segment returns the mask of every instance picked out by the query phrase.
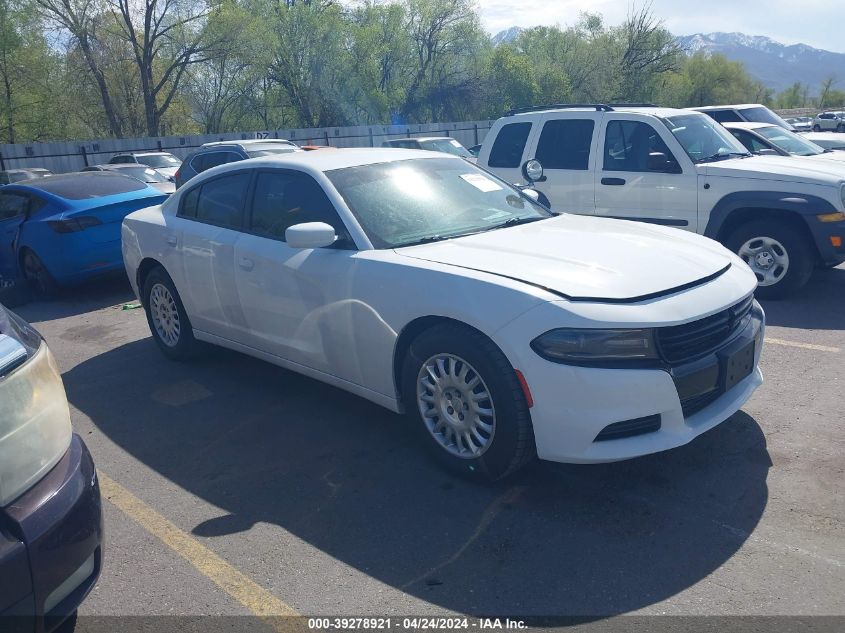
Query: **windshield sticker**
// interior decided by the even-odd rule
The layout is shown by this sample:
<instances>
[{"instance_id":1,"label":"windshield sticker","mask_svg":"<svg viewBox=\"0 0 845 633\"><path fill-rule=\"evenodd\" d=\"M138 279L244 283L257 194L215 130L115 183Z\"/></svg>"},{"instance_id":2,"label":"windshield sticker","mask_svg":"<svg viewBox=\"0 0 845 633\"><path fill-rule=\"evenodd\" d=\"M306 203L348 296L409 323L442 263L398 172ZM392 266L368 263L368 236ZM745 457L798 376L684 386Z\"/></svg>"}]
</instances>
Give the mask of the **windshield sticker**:
<instances>
[{"instance_id":1,"label":"windshield sticker","mask_svg":"<svg viewBox=\"0 0 845 633\"><path fill-rule=\"evenodd\" d=\"M490 192L500 190L502 190L502 187L493 181L480 174L471 173L469 174L465 174L459 175L463 180L475 187L482 192Z\"/></svg>"}]
</instances>

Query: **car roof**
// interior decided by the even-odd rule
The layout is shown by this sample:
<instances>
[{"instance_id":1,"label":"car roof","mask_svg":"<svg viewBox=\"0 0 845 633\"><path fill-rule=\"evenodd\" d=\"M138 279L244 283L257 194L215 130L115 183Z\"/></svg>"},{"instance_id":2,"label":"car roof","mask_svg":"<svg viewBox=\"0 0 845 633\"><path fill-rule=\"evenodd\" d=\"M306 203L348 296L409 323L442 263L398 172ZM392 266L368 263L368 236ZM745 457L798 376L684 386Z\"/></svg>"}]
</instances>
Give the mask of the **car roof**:
<instances>
[{"instance_id":1,"label":"car roof","mask_svg":"<svg viewBox=\"0 0 845 633\"><path fill-rule=\"evenodd\" d=\"M149 151L133 152L122 152L114 154L114 157L119 156L173 156L173 154L169 152L160 151Z\"/></svg>"},{"instance_id":2,"label":"car roof","mask_svg":"<svg viewBox=\"0 0 845 633\"><path fill-rule=\"evenodd\" d=\"M219 141L205 143L201 145L199 149L223 146L235 146L248 147L252 145L271 145L276 143L286 145L295 146L295 143L286 139L245 139L243 140Z\"/></svg>"},{"instance_id":3,"label":"car roof","mask_svg":"<svg viewBox=\"0 0 845 633\"><path fill-rule=\"evenodd\" d=\"M444 140L456 140L451 137L445 136L427 136L425 137L414 137L395 139L389 139L389 142L398 142L411 140L415 141L419 141Z\"/></svg>"},{"instance_id":4,"label":"car roof","mask_svg":"<svg viewBox=\"0 0 845 633\"><path fill-rule=\"evenodd\" d=\"M310 152L296 152L255 158L214 168L203 173L218 172L223 167L242 168L247 166L258 167L289 167L324 172L347 168L402 160L419 159L446 158L457 160L464 160L452 154L424 150L393 148L339 148L335 151L329 152L316 151Z\"/></svg>"},{"instance_id":5,"label":"car roof","mask_svg":"<svg viewBox=\"0 0 845 633\"><path fill-rule=\"evenodd\" d=\"M721 110L736 109L738 110L751 108L766 107L762 104L751 104L747 103L745 104L719 105L709 106L705 106L690 108L699 111L708 111Z\"/></svg>"},{"instance_id":6,"label":"car roof","mask_svg":"<svg viewBox=\"0 0 845 633\"><path fill-rule=\"evenodd\" d=\"M595 105L586 105L582 106L574 105L575 106L560 107L550 106L547 108L543 108L521 112L518 111L506 116L515 117L540 114L571 112L602 112L625 113L639 113L650 114L660 118L686 114L690 114L690 110L655 106L644 105L640 106L636 105L611 105L609 109L599 110Z\"/></svg>"},{"instance_id":7,"label":"car roof","mask_svg":"<svg viewBox=\"0 0 845 633\"><path fill-rule=\"evenodd\" d=\"M45 194L50 197L65 201L72 205L78 205L89 206L95 200L108 197L123 196L130 194L144 197L156 194L156 190L135 179L128 176L110 172L88 171L46 176L22 181L8 185L9 188L20 188ZM70 194L79 192L86 187L90 187L98 192L93 196L75 196ZM141 187L135 186L128 188L120 185L128 185L130 180L134 185L141 184Z\"/></svg>"}]
</instances>

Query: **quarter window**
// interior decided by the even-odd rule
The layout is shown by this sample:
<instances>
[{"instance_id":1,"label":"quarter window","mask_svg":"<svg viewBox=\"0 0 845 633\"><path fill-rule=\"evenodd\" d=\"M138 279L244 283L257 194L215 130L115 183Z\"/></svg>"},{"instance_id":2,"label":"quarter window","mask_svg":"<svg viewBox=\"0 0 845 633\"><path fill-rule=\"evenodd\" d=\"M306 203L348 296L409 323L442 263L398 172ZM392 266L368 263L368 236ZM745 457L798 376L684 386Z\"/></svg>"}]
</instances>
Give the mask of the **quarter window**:
<instances>
[{"instance_id":1,"label":"quarter window","mask_svg":"<svg viewBox=\"0 0 845 633\"><path fill-rule=\"evenodd\" d=\"M648 124L639 121L616 120L608 122L606 130L604 149L604 171L648 172L649 155L653 152L664 153L669 161L677 162L671 152L655 129Z\"/></svg>"},{"instance_id":2,"label":"quarter window","mask_svg":"<svg viewBox=\"0 0 845 633\"><path fill-rule=\"evenodd\" d=\"M570 170L587 170L588 166L594 128L594 120L570 119L547 121L543 127L537 147L536 158L540 161L544 168Z\"/></svg>"},{"instance_id":3,"label":"quarter window","mask_svg":"<svg viewBox=\"0 0 845 633\"><path fill-rule=\"evenodd\" d=\"M240 228L243 202L246 198L250 180L250 172L242 172L234 174L218 177L203 183L200 188L196 204L195 216L197 220L208 223L229 228Z\"/></svg>"},{"instance_id":4,"label":"quarter window","mask_svg":"<svg viewBox=\"0 0 845 633\"><path fill-rule=\"evenodd\" d=\"M20 216L26 213L29 203L29 199L25 196L10 194L5 194L0 197L0 221L9 219Z\"/></svg>"},{"instance_id":5,"label":"quarter window","mask_svg":"<svg viewBox=\"0 0 845 633\"><path fill-rule=\"evenodd\" d=\"M499 131L494 142L488 161L488 167L509 168L516 168L520 167L523 154L532 126L532 122L518 122L504 125Z\"/></svg>"},{"instance_id":6,"label":"quarter window","mask_svg":"<svg viewBox=\"0 0 845 633\"><path fill-rule=\"evenodd\" d=\"M279 170L262 172L257 175L253 197L250 227L252 232L265 236L284 241L286 228L297 224L311 222L323 222L332 225L339 237L346 236L346 230L334 207L321 186L310 176L301 172Z\"/></svg>"}]
</instances>

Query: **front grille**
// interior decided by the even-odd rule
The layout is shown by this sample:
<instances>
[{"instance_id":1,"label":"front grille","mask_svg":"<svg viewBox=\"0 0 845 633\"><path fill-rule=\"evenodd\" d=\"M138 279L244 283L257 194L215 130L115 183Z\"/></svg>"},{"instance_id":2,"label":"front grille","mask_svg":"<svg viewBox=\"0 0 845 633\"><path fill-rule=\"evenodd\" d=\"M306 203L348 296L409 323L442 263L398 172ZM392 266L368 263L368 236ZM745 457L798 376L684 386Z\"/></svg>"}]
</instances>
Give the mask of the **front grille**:
<instances>
[{"instance_id":1,"label":"front grille","mask_svg":"<svg viewBox=\"0 0 845 633\"><path fill-rule=\"evenodd\" d=\"M660 430L661 424L661 417L658 413L650 416L613 423L605 427L595 438L594 442L604 441L625 438L652 432Z\"/></svg>"},{"instance_id":2,"label":"front grille","mask_svg":"<svg viewBox=\"0 0 845 633\"><path fill-rule=\"evenodd\" d=\"M711 391L681 401L683 416L686 418L698 412L716 400L723 392L718 388Z\"/></svg>"},{"instance_id":3,"label":"front grille","mask_svg":"<svg viewBox=\"0 0 845 633\"><path fill-rule=\"evenodd\" d=\"M692 360L708 353L725 343L741 326L745 317L750 313L753 302L753 295L729 308L711 316L690 323L657 329L656 336L658 349L665 360L670 363L678 363Z\"/></svg>"}]
</instances>

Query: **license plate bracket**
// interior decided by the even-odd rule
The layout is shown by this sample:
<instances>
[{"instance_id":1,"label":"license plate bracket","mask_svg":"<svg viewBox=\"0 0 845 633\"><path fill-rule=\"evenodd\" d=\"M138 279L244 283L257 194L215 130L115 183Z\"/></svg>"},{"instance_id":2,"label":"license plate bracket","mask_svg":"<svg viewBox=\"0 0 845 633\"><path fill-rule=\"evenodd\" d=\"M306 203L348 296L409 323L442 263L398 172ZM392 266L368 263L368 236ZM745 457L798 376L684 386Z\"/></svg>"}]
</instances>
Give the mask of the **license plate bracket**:
<instances>
[{"instance_id":1,"label":"license plate bracket","mask_svg":"<svg viewBox=\"0 0 845 633\"><path fill-rule=\"evenodd\" d=\"M752 373L754 367L755 349L755 340L751 339L747 344L732 352L725 354L722 358L722 387L723 391L728 391Z\"/></svg>"}]
</instances>

